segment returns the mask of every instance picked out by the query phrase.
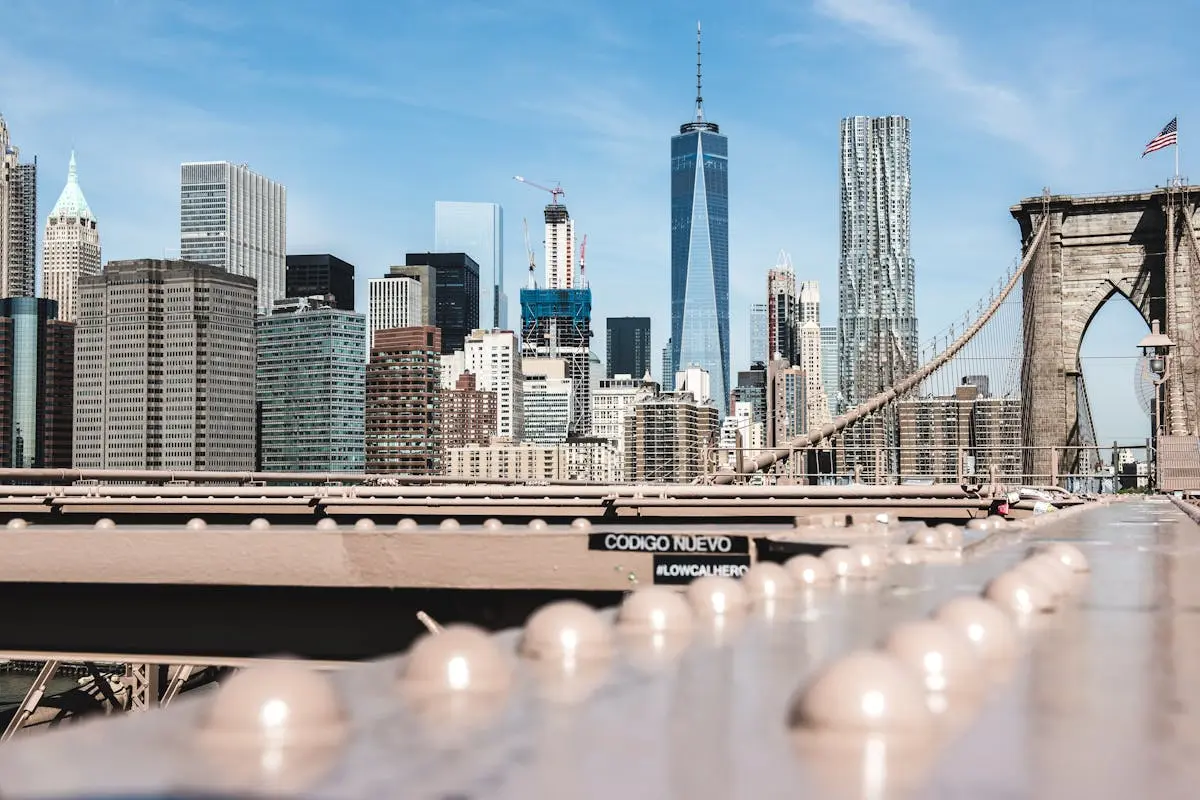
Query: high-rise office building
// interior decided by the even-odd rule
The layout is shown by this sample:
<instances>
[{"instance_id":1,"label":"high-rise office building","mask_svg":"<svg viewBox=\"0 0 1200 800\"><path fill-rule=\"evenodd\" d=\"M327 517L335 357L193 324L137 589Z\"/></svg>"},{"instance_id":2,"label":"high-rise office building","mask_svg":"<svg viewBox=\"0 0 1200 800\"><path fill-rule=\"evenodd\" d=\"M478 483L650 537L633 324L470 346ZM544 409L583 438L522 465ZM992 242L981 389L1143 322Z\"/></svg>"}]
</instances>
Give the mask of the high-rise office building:
<instances>
[{"instance_id":1,"label":"high-rise office building","mask_svg":"<svg viewBox=\"0 0 1200 800\"><path fill-rule=\"evenodd\" d=\"M797 303L798 323L802 324L810 322L820 325L820 295L819 282L814 280L800 282L797 287Z\"/></svg>"},{"instance_id":2,"label":"high-rise office building","mask_svg":"<svg viewBox=\"0 0 1200 800\"><path fill-rule=\"evenodd\" d=\"M661 391L668 392L674 390L674 378L676 367L673 339L669 338L662 354Z\"/></svg>"},{"instance_id":3,"label":"high-rise office building","mask_svg":"<svg viewBox=\"0 0 1200 800\"><path fill-rule=\"evenodd\" d=\"M1019 481L1022 473L1021 442L1021 402L1019 397L991 397L977 385L964 381L951 396L924 397L902 400L898 403L900 466L900 477L931 479L936 483L961 483L965 481L991 480L994 469L996 477Z\"/></svg>"},{"instance_id":4,"label":"high-rise office building","mask_svg":"<svg viewBox=\"0 0 1200 800\"><path fill-rule=\"evenodd\" d=\"M839 349L838 330L837 325L831 326L822 326L820 330L822 349L822 382L827 398L827 402L831 415L841 414L844 410L840 402L839 383L839 360L838 355Z\"/></svg>"},{"instance_id":5,"label":"high-rise office building","mask_svg":"<svg viewBox=\"0 0 1200 800\"><path fill-rule=\"evenodd\" d=\"M626 423L638 398L644 396L656 396L660 393L658 384L633 375L618 375L610 379L602 379L593 395L593 436L614 442L618 456L614 481L619 482L624 480L624 459Z\"/></svg>"},{"instance_id":6,"label":"high-rise office building","mask_svg":"<svg viewBox=\"0 0 1200 800\"><path fill-rule=\"evenodd\" d=\"M524 379L521 367L520 345L516 336L512 331L495 331L475 330L467 339L462 365L465 371L475 375L477 389L492 392L496 395L497 410L495 435L518 443L524 436L523 395ZM443 385L449 381L457 381L458 375L444 372L442 377ZM457 358L449 359L457 364Z\"/></svg>"},{"instance_id":7,"label":"high-rise office building","mask_svg":"<svg viewBox=\"0 0 1200 800\"><path fill-rule=\"evenodd\" d=\"M413 277L391 276L383 278L369 279L368 284L368 347L372 345L376 331L401 328L420 327L433 324L429 318L424 289L433 286L432 280L427 278L425 282Z\"/></svg>"},{"instance_id":8,"label":"high-rise office building","mask_svg":"<svg viewBox=\"0 0 1200 800\"><path fill-rule=\"evenodd\" d=\"M609 317L607 321L607 340L606 344L607 362L607 376L610 380L620 373L634 376L640 380L646 373L651 371L651 319L647 317Z\"/></svg>"},{"instance_id":9,"label":"high-rise office building","mask_svg":"<svg viewBox=\"0 0 1200 800\"><path fill-rule=\"evenodd\" d=\"M432 321L425 323L438 327L441 332L442 353L452 353L463 349L467 336L479 327L479 307L480 277L479 264L468 254L460 252L447 253L407 253L404 268L393 267L387 276L402 275L420 278L425 286L430 281L423 276L432 271L435 294L428 306L434 311Z\"/></svg>"},{"instance_id":10,"label":"high-rise office building","mask_svg":"<svg viewBox=\"0 0 1200 800\"><path fill-rule=\"evenodd\" d=\"M805 404L806 430L823 426L831 420L828 398L823 383L823 351L820 325L814 321L807 321L800 324L798 353L799 363L805 374Z\"/></svg>"},{"instance_id":11,"label":"high-rise office building","mask_svg":"<svg viewBox=\"0 0 1200 800\"><path fill-rule=\"evenodd\" d=\"M5 120L0 115L0 297L34 297L36 285L37 188L37 159L21 164L19 148L12 145Z\"/></svg>"},{"instance_id":12,"label":"high-rise office building","mask_svg":"<svg viewBox=\"0 0 1200 800\"><path fill-rule=\"evenodd\" d=\"M67 468L71 466L74 371L74 324L56 320L56 301L29 297L0 298L0 468Z\"/></svg>"},{"instance_id":13,"label":"high-rise office building","mask_svg":"<svg viewBox=\"0 0 1200 800\"><path fill-rule=\"evenodd\" d=\"M737 376L738 382L732 393L733 399L739 402L747 402L751 404L754 422L764 424L764 443L768 424L768 393L767 368L764 362L757 361L752 364L750 369L745 371L738 371Z\"/></svg>"},{"instance_id":14,"label":"high-rise office building","mask_svg":"<svg viewBox=\"0 0 1200 800\"><path fill-rule=\"evenodd\" d=\"M435 251L443 253L464 252L479 264L480 288L479 326L495 329L506 329L508 325L507 305L508 299L504 289L503 250L503 208L496 203L435 201Z\"/></svg>"},{"instance_id":15,"label":"high-rise office building","mask_svg":"<svg viewBox=\"0 0 1200 800\"><path fill-rule=\"evenodd\" d=\"M274 302L271 312L256 319L256 388L258 427L258 469L269 471L364 471L364 401L366 321L363 314L337 308L334 296L290 298Z\"/></svg>"},{"instance_id":16,"label":"high-rise office building","mask_svg":"<svg viewBox=\"0 0 1200 800\"><path fill-rule=\"evenodd\" d=\"M286 256L285 292L286 298L326 297L332 295L334 308L349 311L355 310L355 266L331 254L297 254Z\"/></svg>"},{"instance_id":17,"label":"high-rise office building","mask_svg":"<svg viewBox=\"0 0 1200 800\"><path fill-rule=\"evenodd\" d=\"M710 372L718 408L723 413L728 402L729 370L728 143L716 124L705 120L702 102L700 76L700 32L697 28L697 91L694 120L680 126L680 133L671 140L671 327L672 367L678 371L694 364Z\"/></svg>"},{"instance_id":18,"label":"high-rise office building","mask_svg":"<svg viewBox=\"0 0 1200 800\"><path fill-rule=\"evenodd\" d=\"M806 377L803 369L797 366L782 366L782 362L776 362L779 367L770 374L773 418L768 421L768 427L773 426L773 437L769 432L768 439L769 446L782 446L787 442L807 432L809 425L807 417L806 384Z\"/></svg>"},{"instance_id":19,"label":"high-rise office building","mask_svg":"<svg viewBox=\"0 0 1200 800\"><path fill-rule=\"evenodd\" d=\"M765 361L769 359L768 312L768 303L755 303L750 306L749 313L749 359L751 363L758 361Z\"/></svg>"},{"instance_id":20,"label":"high-rise office building","mask_svg":"<svg viewBox=\"0 0 1200 800\"><path fill-rule=\"evenodd\" d=\"M441 397L440 332L431 326L376 331L366 375L366 408L365 419L366 469L372 473L399 473L409 475L436 475L442 472L443 446L440 401Z\"/></svg>"},{"instance_id":21,"label":"high-rise office building","mask_svg":"<svg viewBox=\"0 0 1200 800\"><path fill-rule=\"evenodd\" d=\"M496 393L478 389L474 374L460 371L452 388L441 387L442 431L444 448L447 453L456 448L472 445L487 445L495 434L497 412ZM442 355L443 365L447 357Z\"/></svg>"},{"instance_id":22,"label":"high-rise office building","mask_svg":"<svg viewBox=\"0 0 1200 800\"><path fill-rule=\"evenodd\" d=\"M74 467L103 468L252 471L255 466L255 330L256 286L253 278L231 274L220 268L184 261L142 260L109 262L101 275L80 277L75 363Z\"/></svg>"},{"instance_id":23,"label":"high-rise office building","mask_svg":"<svg viewBox=\"0 0 1200 800\"><path fill-rule=\"evenodd\" d=\"M796 364L798 360L797 351L799 328L799 313L795 274L786 253L781 252L778 265L768 271L767 278L768 316L768 348L770 361L781 357L790 364Z\"/></svg>"},{"instance_id":24,"label":"high-rise office building","mask_svg":"<svg viewBox=\"0 0 1200 800\"><path fill-rule=\"evenodd\" d=\"M719 413L713 402L697 400L689 391L640 395L625 420L624 477L627 482L646 483L689 483L705 474L707 466L706 453L718 444Z\"/></svg>"},{"instance_id":25,"label":"high-rise office building","mask_svg":"<svg viewBox=\"0 0 1200 800\"><path fill-rule=\"evenodd\" d=\"M185 162L181 167L181 256L183 260L222 267L232 274L251 277L257 281L257 308L262 314L270 309L274 301L286 297L286 228L287 214L286 187L252 171L247 165L222 162Z\"/></svg>"},{"instance_id":26,"label":"high-rise office building","mask_svg":"<svg viewBox=\"0 0 1200 800\"><path fill-rule=\"evenodd\" d=\"M78 181L75 157L72 153L69 165L67 182L50 214L46 224L43 251L43 295L58 302L59 320L76 321L80 277L98 275L101 270L101 250L97 221L85 198Z\"/></svg>"},{"instance_id":27,"label":"high-rise office building","mask_svg":"<svg viewBox=\"0 0 1200 800\"><path fill-rule=\"evenodd\" d=\"M839 388L847 406L857 406L909 374L918 367L917 321L915 307L915 266L910 250L910 122L900 115L876 118L857 116L841 120L841 255L839 269Z\"/></svg>"},{"instance_id":28,"label":"high-rise office building","mask_svg":"<svg viewBox=\"0 0 1200 800\"><path fill-rule=\"evenodd\" d=\"M523 440L543 444L555 444L567 440L572 416L572 381L567 375L567 362L560 358L522 358L522 372L524 376L523 397L524 431Z\"/></svg>"}]
</instances>

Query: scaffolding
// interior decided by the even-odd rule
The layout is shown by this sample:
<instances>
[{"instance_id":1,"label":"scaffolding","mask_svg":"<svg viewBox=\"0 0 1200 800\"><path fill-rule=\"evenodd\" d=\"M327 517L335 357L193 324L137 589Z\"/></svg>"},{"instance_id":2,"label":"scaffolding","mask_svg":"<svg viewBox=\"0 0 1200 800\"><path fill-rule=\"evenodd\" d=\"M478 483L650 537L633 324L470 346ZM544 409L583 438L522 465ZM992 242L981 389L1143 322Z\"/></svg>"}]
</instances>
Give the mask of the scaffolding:
<instances>
[{"instance_id":1,"label":"scaffolding","mask_svg":"<svg viewBox=\"0 0 1200 800\"><path fill-rule=\"evenodd\" d=\"M562 359L566 364L566 375L571 381L572 418L569 425L568 436L585 436L591 433L591 379L590 342L593 335L590 325L591 315L591 292L589 288L573 289L531 289L520 290L522 318L522 357L529 357Z\"/></svg>"}]
</instances>

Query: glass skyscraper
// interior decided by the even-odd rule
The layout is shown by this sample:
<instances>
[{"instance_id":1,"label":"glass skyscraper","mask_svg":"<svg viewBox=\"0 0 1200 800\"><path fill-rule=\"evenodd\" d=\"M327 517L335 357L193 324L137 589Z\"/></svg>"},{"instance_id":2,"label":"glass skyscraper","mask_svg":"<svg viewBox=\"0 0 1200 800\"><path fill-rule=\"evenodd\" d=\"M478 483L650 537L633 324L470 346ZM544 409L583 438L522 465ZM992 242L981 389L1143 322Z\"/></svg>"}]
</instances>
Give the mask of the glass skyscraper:
<instances>
[{"instance_id":1,"label":"glass skyscraper","mask_svg":"<svg viewBox=\"0 0 1200 800\"><path fill-rule=\"evenodd\" d=\"M67 468L71 466L75 325L56 319L58 304L54 300L30 297L0 298L0 468Z\"/></svg>"},{"instance_id":2,"label":"glass skyscraper","mask_svg":"<svg viewBox=\"0 0 1200 800\"><path fill-rule=\"evenodd\" d=\"M672 360L677 370L699 365L711 375L712 397L723 415L727 410L729 384L729 319L727 138L719 133L719 126L704 119L700 88L699 33L698 28L697 52L697 90L695 119L680 126L680 133L671 139L671 210Z\"/></svg>"},{"instance_id":3,"label":"glass skyscraper","mask_svg":"<svg viewBox=\"0 0 1200 800\"><path fill-rule=\"evenodd\" d=\"M508 300L503 287L503 208L495 203L435 201L435 252L465 252L479 265L480 284L479 323L488 328L506 329L508 324L507 311Z\"/></svg>"},{"instance_id":4,"label":"glass skyscraper","mask_svg":"<svg viewBox=\"0 0 1200 800\"><path fill-rule=\"evenodd\" d=\"M366 322L364 314L330 307L323 302L301 298L276 301L271 312L256 319L256 387L260 469L268 471L363 471L365 464L364 433L364 394L365 366L362 355L366 338Z\"/></svg>"}]
</instances>

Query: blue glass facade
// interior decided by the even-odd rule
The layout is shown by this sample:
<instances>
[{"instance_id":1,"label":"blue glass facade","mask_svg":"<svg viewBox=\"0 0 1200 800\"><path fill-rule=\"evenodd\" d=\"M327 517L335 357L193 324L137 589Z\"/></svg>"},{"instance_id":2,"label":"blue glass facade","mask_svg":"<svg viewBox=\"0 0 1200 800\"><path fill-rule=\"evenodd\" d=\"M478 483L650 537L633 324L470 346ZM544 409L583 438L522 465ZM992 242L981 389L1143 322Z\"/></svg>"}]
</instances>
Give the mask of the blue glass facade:
<instances>
[{"instance_id":1,"label":"blue glass facade","mask_svg":"<svg viewBox=\"0 0 1200 800\"><path fill-rule=\"evenodd\" d=\"M671 164L672 360L677 370L698 364L709 372L713 399L723 414L727 412L729 393L729 295L727 139L713 123L697 121L681 126L681 132L671 140Z\"/></svg>"}]
</instances>

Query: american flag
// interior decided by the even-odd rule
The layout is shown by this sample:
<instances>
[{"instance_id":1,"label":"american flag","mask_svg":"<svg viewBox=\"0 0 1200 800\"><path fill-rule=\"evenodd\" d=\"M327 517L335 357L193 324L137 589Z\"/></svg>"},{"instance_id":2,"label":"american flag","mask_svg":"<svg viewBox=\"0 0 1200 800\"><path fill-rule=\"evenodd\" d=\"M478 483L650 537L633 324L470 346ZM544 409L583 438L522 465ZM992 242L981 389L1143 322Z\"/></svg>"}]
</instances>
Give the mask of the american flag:
<instances>
[{"instance_id":1,"label":"american flag","mask_svg":"<svg viewBox=\"0 0 1200 800\"><path fill-rule=\"evenodd\" d=\"M1169 146L1177 144L1177 118L1173 118L1147 145L1142 155L1142 157L1150 153Z\"/></svg>"}]
</instances>

